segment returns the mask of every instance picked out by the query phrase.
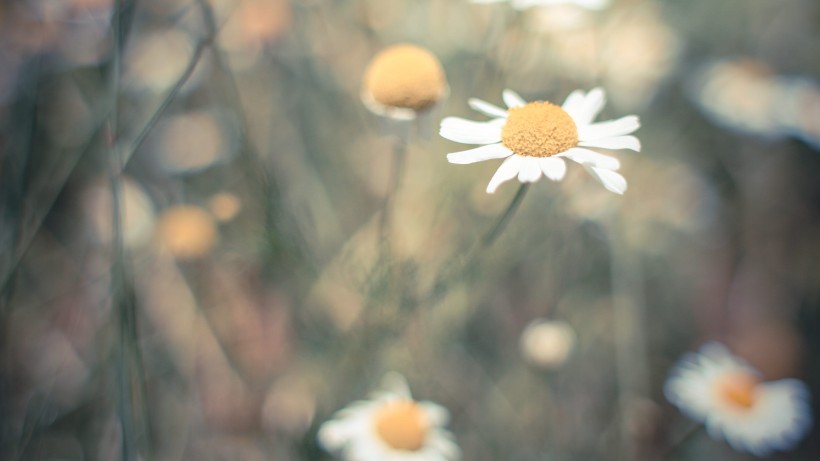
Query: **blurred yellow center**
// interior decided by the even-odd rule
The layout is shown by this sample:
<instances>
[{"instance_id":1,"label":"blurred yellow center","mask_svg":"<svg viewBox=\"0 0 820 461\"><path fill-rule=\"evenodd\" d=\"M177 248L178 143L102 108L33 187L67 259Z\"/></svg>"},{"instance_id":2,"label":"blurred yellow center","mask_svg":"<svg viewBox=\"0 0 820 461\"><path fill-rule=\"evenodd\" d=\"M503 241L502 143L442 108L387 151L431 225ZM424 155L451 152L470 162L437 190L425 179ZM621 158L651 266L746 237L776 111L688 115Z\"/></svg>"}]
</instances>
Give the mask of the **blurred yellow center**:
<instances>
[{"instance_id":1,"label":"blurred yellow center","mask_svg":"<svg viewBox=\"0 0 820 461\"><path fill-rule=\"evenodd\" d=\"M168 210L161 216L158 228L159 236L162 242L172 255L180 259L194 259L202 256L209 252L217 240L217 231L214 221L208 213L198 207L190 206L177 206Z\"/></svg>"},{"instance_id":2,"label":"blurred yellow center","mask_svg":"<svg viewBox=\"0 0 820 461\"><path fill-rule=\"evenodd\" d=\"M751 408L755 403L757 395L757 390L760 380L752 374L745 372L736 372L725 375L716 381L715 388L718 396L724 401L736 407L747 409Z\"/></svg>"},{"instance_id":3,"label":"blurred yellow center","mask_svg":"<svg viewBox=\"0 0 820 461\"><path fill-rule=\"evenodd\" d=\"M395 450L416 451L423 447L429 428L429 423L424 413L418 404L412 401L399 401L389 403L380 408L375 412L374 421L376 432L383 442Z\"/></svg>"},{"instance_id":4,"label":"blurred yellow center","mask_svg":"<svg viewBox=\"0 0 820 461\"><path fill-rule=\"evenodd\" d=\"M413 45L404 44L390 47L379 53L371 62L364 75L363 88L366 94L379 103L387 106L417 110L425 109L439 100L444 94L446 90L446 80L444 72L437 58L427 50Z\"/></svg>"},{"instance_id":5,"label":"blurred yellow center","mask_svg":"<svg viewBox=\"0 0 820 461\"><path fill-rule=\"evenodd\" d=\"M571 116L560 107L548 102L532 102L523 106L509 109L507 120L502 129L502 144L517 154L534 157L547 157L564 152L578 145L578 133L576 125Z\"/></svg>"}]
</instances>

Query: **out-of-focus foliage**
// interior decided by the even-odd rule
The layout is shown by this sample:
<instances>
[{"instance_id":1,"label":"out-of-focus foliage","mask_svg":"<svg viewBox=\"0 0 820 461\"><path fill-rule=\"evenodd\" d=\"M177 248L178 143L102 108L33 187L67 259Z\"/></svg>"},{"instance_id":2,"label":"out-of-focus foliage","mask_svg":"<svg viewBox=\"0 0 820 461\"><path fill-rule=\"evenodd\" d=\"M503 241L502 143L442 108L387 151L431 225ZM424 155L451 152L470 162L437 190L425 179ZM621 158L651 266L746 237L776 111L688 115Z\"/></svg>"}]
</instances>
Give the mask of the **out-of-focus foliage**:
<instances>
[{"instance_id":1,"label":"out-of-focus foliage","mask_svg":"<svg viewBox=\"0 0 820 461\"><path fill-rule=\"evenodd\" d=\"M800 378L820 397L820 59L820 3L814 0L617 0L598 12L567 4L516 10L506 3L478 4L463 0L8 0L0 9L0 460L330 460L315 440L319 425L350 402L367 396L387 370L404 373L416 396L449 408L451 430L466 460L748 460L722 442L689 431L693 423L663 399L667 373L680 356L708 340L721 340L769 379ZM563 182L534 183L504 232L489 246L480 243L516 194L512 183L490 196L484 191L495 161L455 168L444 155L464 148L435 135L443 116L468 116L471 96L495 103L504 88L513 88L529 100L562 101L573 89L600 87L610 96L601 121L633 113L641 117L642 153L615 152L630 188L623 197L607 192L575 164ZM362 75L374 54L396 43L415 43L437 55L447 76L449 96L411 122L379 118L361 102ZM775 459L812 461L820 455L817 429L792 451Z\"/></svg>"}]
</instances>

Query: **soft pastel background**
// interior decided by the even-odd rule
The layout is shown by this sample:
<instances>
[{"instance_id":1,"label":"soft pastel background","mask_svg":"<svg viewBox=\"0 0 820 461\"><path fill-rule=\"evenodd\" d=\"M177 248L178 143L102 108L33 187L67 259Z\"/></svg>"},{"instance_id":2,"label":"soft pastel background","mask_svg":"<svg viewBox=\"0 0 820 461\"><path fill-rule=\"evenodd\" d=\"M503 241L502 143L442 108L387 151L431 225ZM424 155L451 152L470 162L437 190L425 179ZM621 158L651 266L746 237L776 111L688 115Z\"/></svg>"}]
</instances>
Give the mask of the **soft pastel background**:
<instances>
[{"instance_id":1,"label":"soft pastel background","mask_svg":"<svg viewBox=\"0 0 820 461\"><path fill-rule=\"evenodd\" d=\"M517 13L508 4L476 5L460 0L135 0L114 9L110 0L6 0L0 8L0 459L27 461L143 459L148 460L329 460L314 440L318 425L350 401L365 397L388 369L405 374L416 396L446 405L464 460L752 460L697 432L680 444L694 425L662 398L663 379L680 356L710 339L721 340L772 379L798 377L820 397L820 4L815 0L617 0L602 13L560 6ZM643 153L617 152L630 186L623 198L607 192L575 164L563 183L535 183L508 228L491 247L476 246L518 189L514 181L490 196L483 191L498 162L461 166L447 164L444 154L466 148L436 136L438 121L447 114L480 119L465 103L472 96L499 103L502 89L513 88L526 98L561 101L571 90L601 85L609 92L603 119L639 114ZM399 41L426 46L441 59L450 84L450 97L415 124L386 230L380 213L390 189L396 126L367 112L359 100L361 74L375 52ZM521 332L538 319L562 320L574 328L576 342L563 366L544 367L521 347ZM820 458L820 433L817 429L791 453L773 456L782 461ZM120 226L112 226L114 207L124 215Z\"/></svg>"}]
</instances>

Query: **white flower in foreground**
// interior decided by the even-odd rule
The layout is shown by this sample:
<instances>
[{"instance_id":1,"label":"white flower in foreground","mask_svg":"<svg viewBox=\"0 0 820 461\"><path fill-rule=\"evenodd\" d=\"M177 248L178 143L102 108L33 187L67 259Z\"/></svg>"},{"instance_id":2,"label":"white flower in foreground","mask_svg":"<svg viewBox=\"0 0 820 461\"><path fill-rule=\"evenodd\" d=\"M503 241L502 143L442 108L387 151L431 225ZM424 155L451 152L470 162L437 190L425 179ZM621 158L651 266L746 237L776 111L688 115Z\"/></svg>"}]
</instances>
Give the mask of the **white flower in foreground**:
<instances>
[{"instance_id":1,"label":"white flower in foreground","mask_svg":"<svg viewBox=\"0 0 820 461\"><path fill-rule=\"evenodd\" d=\"M505 90L502 95L508 111L479 99L469 99L469 105L474 109L494 119L486 122L478 122L450 116L441 122L440 135L455 142L484 145L475 149L447 154L449 163L468 164L486 160L506 158L488 184L487 193L493 193L503 183L517 176L521 183L535 182L543 175L554 181L560 181L566 174L565 157L580 164L607 189L620 195L628 188L625 178L615 171L621 167L618 159L587 149L592 148L641 150L640 140L631 134L640 127L639 117L632 115L615 120L593 123L605 103L605 93L600 87L585 93L579 89L570 94L561 107L548 102L526 102L512 90Z\"/></svg>"},{"instance_id":2,"label":"white flower in foreground","mask_svg":"<svg viewBox=\"0 0 820 461\"><path fill-rule=\"evenodd\" d=\"M759 456L766 456L776 450L787 450L794 447L807 433L812 425L807 387L800 381L792 379L764 382L758 372L718 343L708 343L699 352L685 356L672 372L665 386L665 396L691 418L705 424L710 436L717 439L723 438L736 450L749 452Z\"/></svg>"},{"instance_id":3,"label":"white flower in foreground","mask_svg":"<svg viewBox=\"0 0 820 461\"><path fill-rule=\"evenodd\" d=\"M449 418L448 410L431 402L421 402L413 400L406 382L402 376L397 374L388 374L383 381L383 390L375 394L370 400L354 402L335 414L333 419L321 425L318 435L319 443L328 451L340 454L343 459L354 461L454 461L460 458L460 451L451 434L444 427Z\"/></svg>"},{"instance_id":4,"label":"white flower in foreground","mask_svg":"<svg viewBox=\"0 0 820 461\"><path fill-rule=\"evenodd\" d=\"M523 10L539 6L564 5L568 4L577 6L592 10L600 10L609 6L611 0L470 0L474 3L488 4L489 3L497 3L509 1L512 7L518 10Z\"/></svg>"}]
</instances>

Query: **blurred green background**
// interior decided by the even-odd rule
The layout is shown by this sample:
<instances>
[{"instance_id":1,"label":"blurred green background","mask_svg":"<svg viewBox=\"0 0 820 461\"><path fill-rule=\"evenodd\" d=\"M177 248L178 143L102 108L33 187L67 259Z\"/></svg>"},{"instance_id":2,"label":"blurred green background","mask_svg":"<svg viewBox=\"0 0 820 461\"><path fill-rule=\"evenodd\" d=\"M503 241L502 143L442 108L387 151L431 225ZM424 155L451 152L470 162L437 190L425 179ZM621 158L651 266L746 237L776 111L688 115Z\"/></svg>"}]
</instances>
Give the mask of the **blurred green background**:
<instances>
[{"instance_id":1,"label":"blurred green background","mask_svg":"<svg viewBox=\"0 0 820 461\"><path fill-rule=\"evenodd\" d=\"M404 373L417 397L446 405L464 460L752 460L701 434L680 443L693 424L664 400L661 387L678 357L709 340L723 341L770 379L797 377L820 396L820 3L815 0L614 0L610 8L595 12L564 5L517 12L507 4L480 5L458 0L140 0L7 0L0 4L0 377L0 458L11 460L330 460L315 441L316 427L349 402L366 396L389 369ZM575 164L561 184L543 179L533 186L506 230L490 247L475 246L513 198L515 181L490 196L483 191L498 163L450 166L444 154L466 148L436 135L442 116L482 119L466 106L471 96L499 104L502 89L512 88L529 100L561 101L573 90L604 86L610 99L599 120L638 114L643 152L616 152L630 187L623 197L609 193ZM370 114L359 99L362 73L375 52L402 41L429 48L442 62L451 92L431 113L405 125ZM566 322L574 332L568 357L535 351L522 334L529 324L545 319ZM792 452L773 459L817 460L820 440L816 429ZM398 186L391 182L397 133L411 133ZM390 210L389 226L381 224L386 199Z\"/></svg>"}]
</instances>

